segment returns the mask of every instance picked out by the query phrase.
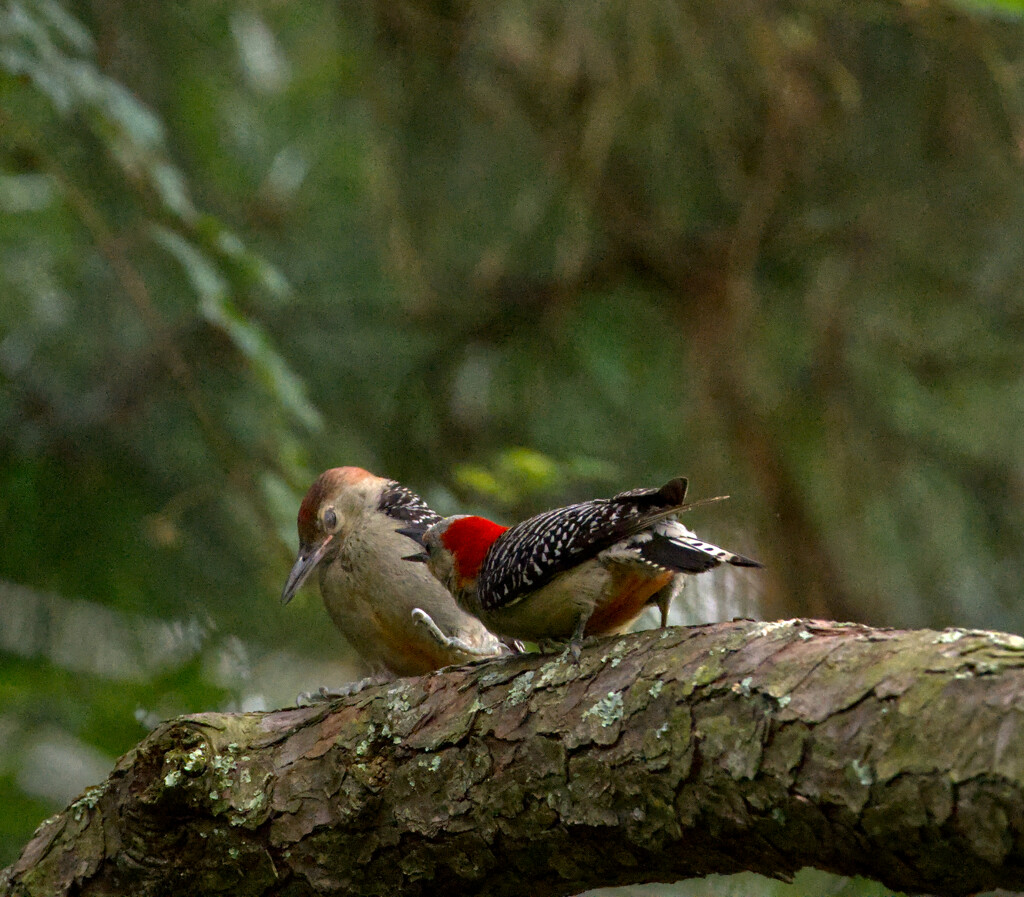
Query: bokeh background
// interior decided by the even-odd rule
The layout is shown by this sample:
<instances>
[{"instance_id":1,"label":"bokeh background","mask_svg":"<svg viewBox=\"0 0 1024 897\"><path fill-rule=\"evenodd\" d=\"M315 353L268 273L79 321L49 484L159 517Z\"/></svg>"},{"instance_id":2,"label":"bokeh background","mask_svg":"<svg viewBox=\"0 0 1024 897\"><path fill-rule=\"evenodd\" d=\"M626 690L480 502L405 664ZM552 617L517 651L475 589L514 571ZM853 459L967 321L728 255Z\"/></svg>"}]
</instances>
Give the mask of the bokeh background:
<instances>
[{"instance_id":1,"label":"bokeh background","mask_svg":"<svg viewBox=\"0 0 1024 897\"><path fill-rule=\"evenodd\" d=\"M2 0L0 29L0 866L12 860L37 823L105 773L157 721L186 711L282 707L298 692L362 673L309 588L286 609L276 602L296 546L294 512L321 468L352 463L406 481L445 513L469 508L509 521L550 506L688 474L693 497L732 494L688 520L704 536L765 561L768 570L702 577L675 620L812 615L896 626L962 626L1024 631L1024 24L1019 3L622 0L618 2L435 0L193 0L145 5L114 0ZM678 893L881 893L875 885L817 877L793 891L762 881L685 885Z\"/></svg>"}]
</instances>

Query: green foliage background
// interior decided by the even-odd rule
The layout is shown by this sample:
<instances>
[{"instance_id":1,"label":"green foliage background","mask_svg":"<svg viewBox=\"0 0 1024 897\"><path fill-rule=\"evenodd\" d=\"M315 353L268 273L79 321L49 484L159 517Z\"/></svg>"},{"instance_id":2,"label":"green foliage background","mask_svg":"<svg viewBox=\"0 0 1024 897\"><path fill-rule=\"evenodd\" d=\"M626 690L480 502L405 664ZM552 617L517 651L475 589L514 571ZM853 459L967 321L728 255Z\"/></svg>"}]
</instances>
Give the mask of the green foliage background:
<instances>
[{"instance_id":1,"label":"green foliage background","mask_svg":"<svg viewBox=\"0 0 1024 897\"><path fill-rule=\"evenodd\" d=\"M563 502L687 474L695 497L731 492L734 500L694 516L701 533L766 561L767 572L728 585L765 616L818 615L887 624L1023 629L1024 491L1024 38L1017 4L619 1L278 3L4 0L0 12L0 724L0 863L10 861L38 821L97 778L158 719L191 710L280 706L298 691L360 673L310 590L286 610L275 602L294 551L294 513L306 487L323 467L353 463L409 482L443 511L472 507L509 520Z\"/></svg>"}]
</instances>

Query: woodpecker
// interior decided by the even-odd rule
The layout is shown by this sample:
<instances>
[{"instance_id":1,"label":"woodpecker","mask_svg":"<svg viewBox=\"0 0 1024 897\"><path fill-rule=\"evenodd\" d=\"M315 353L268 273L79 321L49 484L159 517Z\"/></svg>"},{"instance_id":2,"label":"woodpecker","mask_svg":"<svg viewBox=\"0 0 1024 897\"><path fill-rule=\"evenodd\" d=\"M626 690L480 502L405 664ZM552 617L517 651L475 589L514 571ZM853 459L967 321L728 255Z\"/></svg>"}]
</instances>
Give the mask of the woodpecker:
<instances>
[{"instance_id":1,"label":"woodpecker","mask_svg":"<svg viewBox=\"0 0 1024 897\"><path fill-rule=\"evenodd\" d=\"M402 526L426 527L442 519L418 495L394 480L384 479L357 467L338 467L323 472L305 495L298 512L299 553L280 597L285 605L316 568L324 604L335 625L371 668L373 676L341 691L320 690L324 697L352 693L365 684L384 681L394 676L420 675L445 666L500 655L506 648L478 619L462 611L442 586L424 568L402 562L410 543L398 530Z\"/></svg>"},{"instance_id":2,"label":"woodpecker","mask_svg":"<svg viewBox=\"0 0 1024 897\"><path fill-rule=\"evenodd\" d=\"M761 563L705 542L676 520L677 514L715 499L684 504L688 480L678 476L659 488L643 488L548 511L508 528L481 517L463 515L445 518L426 527L407 526L401 532L418 539L425 550L406 559L424 561L432 573L449 589L460 606L481 619L490 630L501 636L542 643L570 641L571 654L578 660L580 643L585 636L624 633L649 603L660 607L662 627L666 626L670 603L684 583L683 575L700 573L724 563L742 567L761 567Z\"/></svg>"}]
</instances>

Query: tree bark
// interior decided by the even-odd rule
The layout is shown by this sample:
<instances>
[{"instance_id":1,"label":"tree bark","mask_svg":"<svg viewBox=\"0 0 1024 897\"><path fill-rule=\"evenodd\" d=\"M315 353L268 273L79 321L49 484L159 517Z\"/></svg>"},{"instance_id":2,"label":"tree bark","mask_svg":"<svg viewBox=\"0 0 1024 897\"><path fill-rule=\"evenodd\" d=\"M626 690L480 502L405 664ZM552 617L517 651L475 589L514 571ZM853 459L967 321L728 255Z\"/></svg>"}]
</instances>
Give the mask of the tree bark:
<instances>
[{"instance_id":1,"label":"tree bark","mask_svg":"<svg viewBox=\"0 0 1024 897\"><path fill-rule=\"evenodd\" d=\"M167 721L119 761L109 778L40 826L18 860L0 876L1 895L390 895L568 895L589 888L749 870L783 878L804 866L874 878L901 890L956 895L994 888L1024 889L1024 638L979 631L895 631L798 619L774 624L745 621L640 633L587 645L578 668L558 656L525 655L393 682L328 705L251 714L201 714Z\"/></svg>"}]
</instances>

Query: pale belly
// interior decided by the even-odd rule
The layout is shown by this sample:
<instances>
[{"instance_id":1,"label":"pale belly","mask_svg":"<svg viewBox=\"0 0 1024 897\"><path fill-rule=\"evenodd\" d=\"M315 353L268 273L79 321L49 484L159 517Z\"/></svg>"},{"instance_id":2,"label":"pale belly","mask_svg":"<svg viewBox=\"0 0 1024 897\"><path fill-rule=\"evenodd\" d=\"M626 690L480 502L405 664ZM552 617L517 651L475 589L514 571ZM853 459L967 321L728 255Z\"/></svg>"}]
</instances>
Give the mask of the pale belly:
<instances>
[{"instance_id":1,"label":"pale belly","mask_svg":"<svg viewBox=\"0 0 1024 897\"><path fill-rule=\"evenodd\" d=\"M621 633L628 629L644 609L650 597L672 581L673 574L667 572L654 575L633 565L605 564L595 560L563 574L529 596L496 612L480 611L479 616L490 629L502 635L527 641L554 640L571 639L582 614L590 615L584 636Z\"/></svg>"}]
</instances>

